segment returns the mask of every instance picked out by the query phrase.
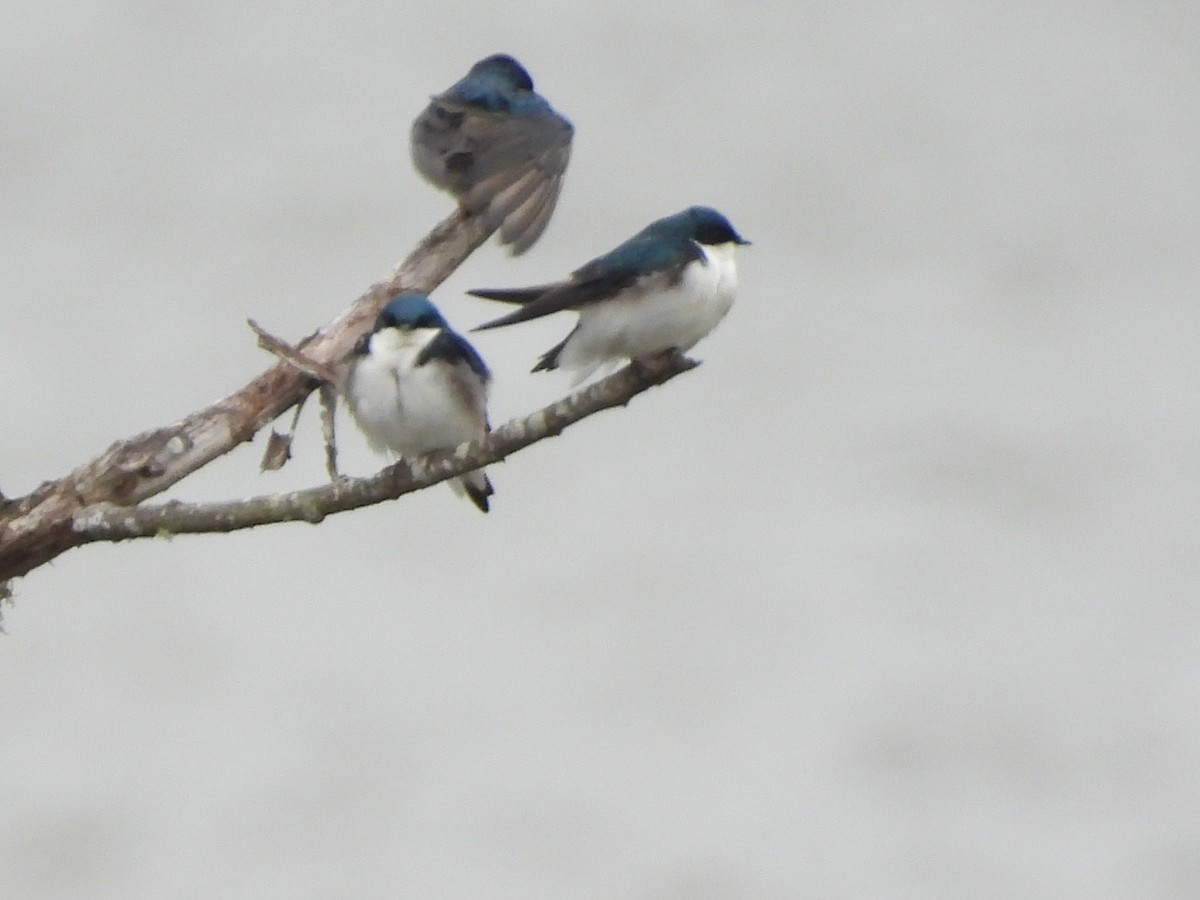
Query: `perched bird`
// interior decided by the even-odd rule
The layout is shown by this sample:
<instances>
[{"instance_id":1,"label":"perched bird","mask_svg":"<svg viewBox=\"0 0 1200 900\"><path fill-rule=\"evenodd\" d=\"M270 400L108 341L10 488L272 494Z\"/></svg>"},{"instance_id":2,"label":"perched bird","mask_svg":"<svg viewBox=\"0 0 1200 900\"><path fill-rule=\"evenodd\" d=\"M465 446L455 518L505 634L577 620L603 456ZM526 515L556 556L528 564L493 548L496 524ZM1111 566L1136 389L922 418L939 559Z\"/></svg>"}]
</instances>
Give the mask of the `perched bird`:
<instances>
[{"instance_id":1,"label":"perched bird","mask_svg":"<svg viewBox=\"0 0 1200 900\"><path fill-rule=\"evenodd\" d=\"M529 248L542 234L556 205L570 153L573 128L535 89L527 71L513 57L497 54L481 60L443 94L432 97L430 104L414 121L411 131L411 153L416 170L428 181L455 196L469 214L485 214L500 231L500 239L516 256Z\"/></svg>"},{"instance_id":2,"label":"perched bird","mask_svg":"<svg viewBox=\"0 0 1200 900\"><path fill-rule=\"evenodd\" d=\"M440 450L451 450L463 443L484 436L489 430L486 409L490 370L468 341L453 331L430 300L418 294L401 294L386 303L371 332L360 342L351 359L343 390L351 413L374 450L409 458ZM481 511L487 512L493 487L481 468L449 482L458 494L464 492Z\"/></svg>"},{"instance_id":3,"label":"perched bird","mask_svg":"<svg viewBox=\"0 0 1200 900\"><path fill-rule=\"evenodd\" d=\"M517 289L478 289L467 292L475 296L521 305L519 309L474 329L479 330L514 324L564 310L578 311L580 320L565 339L542 356L533 371L561 368L576 370L576 384L604 364L624 359L641 360L666 350L685 352L711 331L731 308L736 288L735 246L747 243L722 214L709 207L696 206L656 221L610 252L587 263L562 282Z\"/></svg>"}]
</instances>

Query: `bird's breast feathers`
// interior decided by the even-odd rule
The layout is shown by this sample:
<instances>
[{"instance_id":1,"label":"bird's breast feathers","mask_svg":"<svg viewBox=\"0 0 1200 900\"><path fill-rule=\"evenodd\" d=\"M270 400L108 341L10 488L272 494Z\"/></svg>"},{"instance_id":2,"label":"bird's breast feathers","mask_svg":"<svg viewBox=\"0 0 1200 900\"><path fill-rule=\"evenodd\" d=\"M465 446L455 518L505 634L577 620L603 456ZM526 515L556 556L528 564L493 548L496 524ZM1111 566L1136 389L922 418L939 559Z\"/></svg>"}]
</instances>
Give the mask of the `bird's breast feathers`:
<instances>
[{"instance_id":1,"label":"bird's breast feathers","mask_svg":"<svg viewBox=\"0 0 1200 900\"><path fill-rule=\"evenodd\" d=\"M563 367L587 372L600 361L623 357L639 359L672 347L685 353L716 326L731 308L736 290L736 269L732 244L713 246L697 244L702 258L691 261L673 280L667 272L660 272L646 277L611 299L581 307L579 323L562 348L557 362Z\"/></svg>"},{"instance_id":2,"label":"bird's breast feathers","mask_svg":"<svg viewBox=\"0 0 1200 900\"><path fill-rule=\"evenodd\" d=\"M727 311L736 291L737 279L735 256L736 245L732 243L713 245L705 245L696 243L704 259L686 267L681 278L692 292L702 294L713 294L719 301L726 301L725 310Z\"/></svg>"},{"instance_id":3,"label":"bird's breast feathers","mask_svg":"<svg viewBox=\"0 0 1200 900\"><path fill-rule=\"evenodd\" d=\"M612 297L626 313L659 310L667 317L680 320L712 320L713 324L728 312L736 292L737 278L733 244L707 245L696 243L697 256L678 270L665 270L645 275L628 288Z\"/></svg>"},{"instance_id":4,"label":"bird's breast feathers","mask_svg":"<svg viewBox=\"0 0 1200 900\"><path fill-rule=\"evenodd\" d=\"M369 357L382 366L394 368L401 372L414 368L421 353L440 333L440 328L401 329L397 328L383 328L371 335L368 346Z\"/></svg>"},{"instance_id":5,"label":"bird's breast feathers","mask_svg":"<svg viewBox=\"0 0 1200 900\"><path fill-rule=\"evenodd\" d=\"M486 390L481 380L474 376L465 362L458 365L439 358L417 365L421 353L440 333L439 329L415 329L410 331L388 328L371 335L368 353L357 362L351 380L349 400L352 412L374 447L402 455L420 454L435 449L451 448L481 435L486 429Z\"/></svg>"}]
</instances>

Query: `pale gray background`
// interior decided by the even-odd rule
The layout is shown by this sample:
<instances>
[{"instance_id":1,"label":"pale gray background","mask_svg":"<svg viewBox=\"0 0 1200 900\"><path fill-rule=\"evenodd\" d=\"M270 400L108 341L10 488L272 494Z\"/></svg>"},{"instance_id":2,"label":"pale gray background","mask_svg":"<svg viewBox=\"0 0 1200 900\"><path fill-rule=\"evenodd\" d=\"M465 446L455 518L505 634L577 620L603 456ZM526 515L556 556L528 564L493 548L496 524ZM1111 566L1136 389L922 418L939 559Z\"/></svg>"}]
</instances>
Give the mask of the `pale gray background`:
<instances>
[{"instance_id":1,"label":"pale gray background","mask_svg":"<svg viewBox=\"0 0 1200 900\"><path fill-rule=\"evenodd\" d=\"M452 208L409 169L407 127L426 100L491 51L514 52L578 133L558 216L536 251L515 262L487 245L434 298L463 330L498 312L462 290L558 277L658 217L699 201L720 207L749 239L738 305L698 353L702 369L496 467L495 511L485 518L443 488L321 524L75 551L21 582L0 648L0 896L16 898L563 898L1200 897L1200 534L1197 262L1200 10L1193 2L939 2L397 3L7 3L0 32L0 488L16 495L143 428L167 423L235 388L268 364L243 319L296 338L336 315ZM571 323L562 317L477 338L497 374L493 418L521 415L565 391L565 378L524 373ZM175 496L211 499L316 483L323 477L313 417L306 419L298 459L280 475L256 475L260 441L189 480ZM379 465L347 429L346 467L364 475Z\"/></svg>"}]
</instances>

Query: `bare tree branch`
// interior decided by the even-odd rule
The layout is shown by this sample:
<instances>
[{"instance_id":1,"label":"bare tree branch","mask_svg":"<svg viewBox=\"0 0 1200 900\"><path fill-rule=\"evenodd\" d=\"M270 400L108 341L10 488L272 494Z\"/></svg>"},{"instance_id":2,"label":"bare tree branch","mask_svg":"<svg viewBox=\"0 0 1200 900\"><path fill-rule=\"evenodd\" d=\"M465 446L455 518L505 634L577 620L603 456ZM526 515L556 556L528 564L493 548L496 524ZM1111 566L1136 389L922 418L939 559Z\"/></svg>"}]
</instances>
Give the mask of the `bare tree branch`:
<instances>
[{"instance_id":1,"label":"bare tree branch","mask_svg":"<svg viewBox=\"0 0 1200 900\"><path fill-rule=\"evenodd\" d=\"M86 540L74 527L74 515L84 507L105 502L129 507L159 493L246 440L314 389L317 382L282 362L232 394L174 424L151 430L114 444L103 453L60 479L45 483L29 495L0 503L0 582L27 573ZM330 325L300 345L305 355L323 365L333 365L346 355L372 322L387 299L401 291L430 292L492 234L487 222L457 210L430 233L388 279L371 287Z\"/></svg>"},{"instance_id":2,"label":"bare tree branch","mask_svg":"<svg viewBox=\"0 0 1200 900\"><path fill-rule=\"evenodd\" d=\"M8 579L25 574L79 544L181 533L224 532L284 521L320 522L326 515L392 499L494 462L597 412L628 403L632 397L699 364L671 353L629 367L522 419L510 421L483 438L449 452L398 463L369 478L337 478L335 450L327 436L327 466L334 480L329 484L290 493L203 504L171 503L152 505L142 503L246 440L322 384L323 428L329 432L338 367L390 297L402 291L429 293L492 233L485 222L456 211L424 239L389 279L372 286L329 326L294 347L250 323L264 347L281 358L281 362L232 394L178 422L115 443L101 455L26 496L13 499L0 497L0 603L11 594ZM267 458L276 467L287 459L291 437L275 434Z\"/></svg>"},{"instance_id":3,"label":"bare tree branch","mask_svg":"<svg viewBox=\"0 0 1200 900\"><path fill-rule=\"evenodd\" d=\"M561 433L567 427L602 410L627 404L634 396L697 366L697 362L673 354L652 361L628 366L617 373L524 418L508 422L480 440L465 444L450 453L430 455L394 465L369 478L340 478L336 482L303 490L216 503L194 504L173 501L162 504L131 507L106 502L85 507L73 514L73 528L81 542L112 541L186 533L228 532L268 524L293 521L318 523L328 515L394 499L497 461L533 443Z\"/></svg>"}]
</instances>

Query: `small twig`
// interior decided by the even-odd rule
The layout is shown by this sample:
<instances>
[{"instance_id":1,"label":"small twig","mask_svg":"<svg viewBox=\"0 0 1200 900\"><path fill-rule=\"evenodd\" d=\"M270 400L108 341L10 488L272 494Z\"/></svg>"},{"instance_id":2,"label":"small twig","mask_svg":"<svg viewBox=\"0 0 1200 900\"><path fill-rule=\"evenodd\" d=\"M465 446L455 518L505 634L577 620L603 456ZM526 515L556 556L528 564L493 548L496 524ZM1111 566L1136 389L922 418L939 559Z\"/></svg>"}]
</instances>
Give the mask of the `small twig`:
<instances>
[{"instance_id":1,"label":"small twig","mask_svg":"<svg viewBox=\"0 0 1200 900\"><path fill-rule=\"evenodd\" d=\"M331 481L336 482L341 478L338 469L335 427L335 419L337 400L337 393L331 384L324 383L319 390L322 433L325 450L326 469Z\"/></svg>"},{"instance_id":2,"label":"small twig","mask_svg":"<svg viewBox=\"0 0 1200 900\"><path fill-rule=\"evenodd\" d=\"M248 324L258 337L258 343L260 347L270 352L299 371L323 382L337 384L339 377L335 369L308 356L302 351L264 330L252 319L247 319Z\"/></svg>"}]
</instances>

